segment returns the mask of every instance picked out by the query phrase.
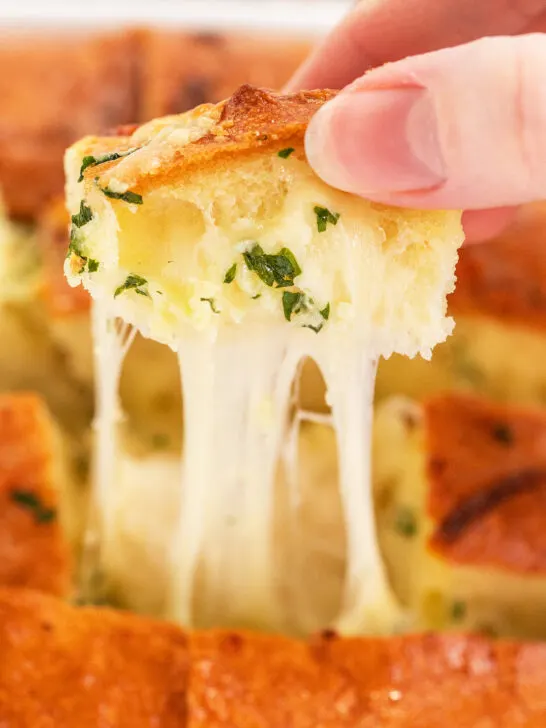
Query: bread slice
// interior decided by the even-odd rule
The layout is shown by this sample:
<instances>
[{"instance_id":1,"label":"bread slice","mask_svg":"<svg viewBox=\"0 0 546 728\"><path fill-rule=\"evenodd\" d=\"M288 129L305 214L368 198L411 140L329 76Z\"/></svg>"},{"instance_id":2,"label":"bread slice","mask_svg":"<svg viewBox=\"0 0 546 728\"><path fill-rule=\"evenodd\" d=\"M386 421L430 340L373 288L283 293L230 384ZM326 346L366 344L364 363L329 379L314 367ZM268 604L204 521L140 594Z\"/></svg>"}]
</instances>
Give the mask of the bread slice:
<instances>
[{"instance_id":1,"label":"bread slice","mask_svg":"<svg viewBox=\"0 0 546 728\"><path fill-rule=\"evenodd\" d=\"M61 596L67 596L71 593L72 563L71 547L77 542L79 526L74 497L71 490L62 441L45 407L38 397L28 394L0 395L0 586L27 587Z\"/></svg>"},{"instance_id":2,"label":"bread slice","mask_svg":"<svg viewBox=\"0 0 546 728\"><path fill-rule=\"evenodd\" d=\"M329 632L307 643L244 632L207 632L185 633L174 626L104 609L72 608L49 597L24 591L4 591L0 593L0 715L6 725L31 728L41 724L64 728L95 728L107 716L109 724L118 728L142 728L156 725L165 728L227 728L234 725L309 728L316 726L384 726L388 728L434 728L447 722L466 726L493 725L503 728L540 728L546 718L542 687L546 665L546 647L542 644L489 641L481 637L418 635L412 637L341 639Z\"/></svg>"},{"instance_id":3,"label":"bread slice","mask_svg":"<svg viewBox=\"0 0 546 728\"><path fill-rule=\"evenodd\" d=\"M2 101L2 121L0 127L0 188L3 192L9 214L18 218L36 219L43 204L63 190L62 154L69 144L92 129L99 134L119 124L133 121L137 118L136 101L136 65L138 56L134 33L88 35L76 32L70 34L26 32L15 34L4 31L0 45L0 97Z\"/></svg>"},{"instance_id":4,"label":"bread slice","mask_svg":"<svg viewBox=\"0 0 546 728\"><path fill-rule=\"evenodd\" d=\"M185 408L183 479L179 521L172 545L173 573L172 615L189 625L197 619L196 592L202 587L212 604L230 604L231 623L279 627L283 620L275 567L274 522L276 474L291 413L292 389L302 359L316 359L326 379L337 434L344 516L347 528L347 567L342 606L335 623L347 630L389 630L396 607L389 593L376 547L371 499L365 484L368 474L367 432L376 358L394 352L429 355L432 347L450 333L452 322L445 317L445 295L452 289L454 264L462 236L459 212L390 209L330 188L314 175L306 161L303 143L306 126L313 113L334 95L329 91L304 92L285 96L243 85L229 100L150 122L126 136L82 139L66 154L68 204L72 215L71 242L65 268L70 283L83 283L93 296L99 390L98 482L100 531L113 521L113 510L107 504L115 488L116 383L126 347L108 323L117 317L179 353Z\"/></svg>"},{"instance_id":5,"label":"bread slice","mask_svg":"<svg viewBox=\"0 0 546 728\"><path fill-rule=\"evenodd\" d=\"M542 406L546 403L546 380L541 363L546 356L546 205L539 203L522 208L514 224L504 233L491 241L475 246L465 246L461 251L457 269L458 286L449 299L448 310L457 322L453 337L436 349L430 363L418 357L411 361L395 356L379 365L376 395L380 398L397 393L416 398L451 389L480 393L499 401Z\"/></svg>"},{"instance_id":6,"label":"bread slice","mask_svg":"<svg viewBox=\"0 0 546 728\"><path fill-rule=\"evenodd\" d=\"M376 417L374 463L380 537L394 588L415 618L414 626L441 629L468 629L506 636L545 638L544 611L546 607L546 554L542 521L542 504L546 496L545 454L546 416L542 411L503 406L472 397L452 394L426 400L422 407L398 398L382 404Z\"/></svg>"}]
</instances>

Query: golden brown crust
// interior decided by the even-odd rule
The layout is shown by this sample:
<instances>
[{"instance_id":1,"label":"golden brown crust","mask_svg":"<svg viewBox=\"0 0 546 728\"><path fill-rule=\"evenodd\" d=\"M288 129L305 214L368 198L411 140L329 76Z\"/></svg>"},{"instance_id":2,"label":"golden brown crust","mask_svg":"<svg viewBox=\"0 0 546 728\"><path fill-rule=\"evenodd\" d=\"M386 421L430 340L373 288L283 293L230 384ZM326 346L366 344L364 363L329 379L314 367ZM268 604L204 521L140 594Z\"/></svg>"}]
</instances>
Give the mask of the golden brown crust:
<instances>
[{"instance_id":1,"label":"golden brown crust","mask_svg":"<svg viewBox=\"0 0 546 728\"><path fill-rule=\"evenodd\" d=\"M229 728L316 728L321 725L330 728L436 728L441 725L490 726L497 728L543 728L546 720L546 703L543 690L546 667L546 645L487 641L477 636L429 635L403 637L339 639L329 634L306 643L285 638L240 632L206 632L187 635L174 626L104 609L73 608L49 597L29 592L0 590L0 720L16 728L94 728L102 724L117 728Z\"/></svg>"},{"instance_id":2,"label":"golden brown crust","mask_svg":"<svg viewBox=\"0 0 546 728\"><path fill-rule=\"evenodd\" d=\"M37 239L43 257L44 275L44 282L42 296L51 316L58 317L68 316L89 310L90 306L90 297L88 293L82 286L74 287L69 286L63 272L63 266L69 243L69 224L70 220L65 203L64 198L58 198L45 208L38 221Z\"/></svg>"},{"instance_id":3,"label":"golden brown crust","mask_svg":"<svg viewBox=\"0 0 546 728\"><path fill-rule=\"evenodd\" d=\"M216 105L206 104L184 114L155 120L136 130L132 136L124 139L120 149L139 147L138 151L116 160L88 168L85 172L86 188L95 184L107 188L113 179L126 185L130 190L143 195L155 188L177 183L197 168L201 171L212 168L235 156L238 160L257 152L272 151L289 146L301 146L308 122L321 105L333 97L335 92L327 90L310 91L284 95L246 85L241 87L228 99ZM90 149L99 150L103 143L112 146L112 140L91 138L82 141L78 147L86 155ZM196 130L203 135L189 143L181 142L176 130ZM154 139L161 130L162 134L159 142L154 146ZM172 129L173 133L166 137L165 127ZM210 121L207 127L202 125Z\"/></svg>"},{"instance_id":4,"label":"golden brown crust","mask_svg":"<svg viewBox=\"0 0 546 728\"><path fill-rule=\"evenodd\" d=\"M55 451L51 426L41 401L35 395L13 394L0 395L0 585L27 587L58 595L68 594L70 578L70 560L68 546L60 525L58 510L58 497L53 480ZM28 499L37 499L38 506L34 507L28 505Z\"/></svg>"},{"instance_id":5,"label":"golden brown crust","mask_svg":"<svg viewBox=\"0 0 546 728\"><path fill-rule=\"evenodd\" d=\"M192 661L188 712L191 728L224 728L228 726L282 728L350 727L377 728L435 728L452 725L470 726L489 725L499 728L539 728L546 719L546 702L543 697L543 671L546 664L546 645L489 642L479 637L427 635L389 638L326 639L307 646L274 637L239 635L229 636L213 633L193 636L191 642Z\"/></svg>"},{"instance_id":6,"label":"golden brown crust","mask_svg":"<svg viewBox=\"0 0 546 728\"><path fill-rule=\"evenodd\" d=\"M427 472L429 484L428 510L437 527L430 543L432 549L450 561L477 566L491 566L521 573L546 573L546 534L543 515L546 504L546 416L542 412L503 407L480 399L457 395L446 395L429 400L424 404L427 445Z\"/></svg>"},{"instance_id":7,"label":"golden brown crust","mask_svg":"<svg viewBox=\"0 0 546 728\"><path fill-rule=\"evenodd\" d=\"M95 728L101 726L116 728L180 728L185 726L185 713L188 658L185 635L175 627L108 610L86 608L77 610L54 599L24 591L0 592L0 723L14 728Z\"/></svg>"},{"instance_id":8,"label":"golden brown crust","mask_svg":"<svg viewBox=\"0 0 546 728\"><path fill-rule=\"evenodd\" d=\"M311 49L309 42L279 35L196 33L190 34L174 32L149 31L142 35L141 100L140 119L150 119L186 111L204 103L216 103L226 98L240 85L247 84L280 90Z\"/></svg>"},{"instance_id":9,"label":"golden brown crust","mask_svg":"<svg viewBox=\"0 0 546 728\"><path fill-rule=\"evenodd\" d=\"M105 132L118 124L136 120L136 73L137 51L134 32L116 35L82 36L23 35L3 37L0 43L0 98L2 102L0 121L0 186L10 214L22 218L35 218L41 206L52 197L63 192L64 182L62 159L66 147L84 134Z\"/></svg>"},{"instance_id":10,"label":"golden brown crust","mask_svg":"<svg viewBox=\"0 0 546 728\"><path fill-rule=\"evenodd\" d=\"M450 298L450 311L455 317L459 314L492 316L505 322L542 330L546 330L546 204L541 203L523 207L516 221L507 231L494 240L478 245L468 245L461 248L457 270L457 288Z\"/></svg>"}]
</instances>

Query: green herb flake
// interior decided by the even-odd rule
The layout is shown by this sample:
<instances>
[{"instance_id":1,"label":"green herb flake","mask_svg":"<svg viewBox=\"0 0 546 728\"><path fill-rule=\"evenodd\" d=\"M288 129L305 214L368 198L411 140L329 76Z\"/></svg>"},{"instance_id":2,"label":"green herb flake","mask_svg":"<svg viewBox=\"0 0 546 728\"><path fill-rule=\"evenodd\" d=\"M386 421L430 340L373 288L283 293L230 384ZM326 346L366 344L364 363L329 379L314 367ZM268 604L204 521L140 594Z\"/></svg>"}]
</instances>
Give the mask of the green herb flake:
<instances>
[{"instance_id":1,"label":"green herb flake","mask_svg":"<svg viewBox=\"0 0 546 728\"><path fill-rule=\"evenodd\" d=\"M277 153L279 157L285 159L289 157L295 150L294 148L290 147L278 151L278 153Z\"/></svg>"},{"instance_id":2,"label":"green herb flake","mask_svg":"<svg viewBox=\"0 0 546 728\"><path fill-rule=\"evenodd\" d=\"M203 297L199 299L203 302L205 302L209 303L211 310L216 314L220 314L220 310L216 308L216 304L214 298L209 298Z\"/></svg>"},{"instance_id":3,"label":"green herb flake","mask_svg":"<svg viewBox=\"0 0 546 728\"><path fill-rule=\"evenodd\" d=\"M327 227L328 223L335 226L340 218L340 213L333 213L326 208L318 206L314 206L314 210L317 220L317 228L319 233L325 232Z\"/></svg>"},{"instance_id":4,"label":"green herb flake","mask_svg":"<svg viewBox=\"0 0 546 728\"><path fill-rule=\"evenodd\" d=\"M330 311L330 303L326 303L328 304L319 312L322 317L325 321L329 319Z\"/></svg>"},{"instance_id":5,"label":"green herb flake","mask_svg":"<svg viewBox=\"0 0 546 728\"><path fill-rule=\"evenodd\" d=\"M313 331L318 334L322 329L323 328L323 324L321 323L317 325L307 324L305 324L301 327L310 329Z\"/></svg>"},{"instance_id":6,"label":"green herb flake","mask_svg":"<svg viewBox=\"0 0 546 728\"><path fill-rule=\"evenodd\" d=\"M80 175L77 182L83 181L84 172L87 168L125 157L137 151L137 147L124 152L119 153L117 152L97 156L89 155L83 157L80 169Z\"/></svg>"},{"instance_id":7,"label":"green herb flake","mask_svg":"<svg viewBox=\"0 0 546 728\"><path fill-rule=\"evenodd\" d=\"M266 254L260 245L256 243L250 250L243 253L243 257L248 268L257 274L260 279L267 285L271 287L286 287L294 285L294 278L301 274L301 269L293 253L287 248L282 248L278 254Z\"/></svg>"},{"instance_id":8,"label":"green herb flake","mask_svg":"<svg viewBox=\"0 0 546 728\"><path fill-rule=\"evenodd\" d=\"M30 490L20 489L16 489L11 492L11 500L18 505L32 513L37 524L45 524L53 522L56 518L56 510L45 506L38 495Z\"/></svg>"},{"instance_id":9,"label":"green herb flake","mask_svg":"<svg viewBox=\"0 0 546 728\"><path fill-rule=\"evenodd\" d=\"M409 508L401 507L396 514L394 525L396 531L405 538L413 538L417 533L417 522L414 513Z\"/></svg>"},{"instance_id":10,"label":"green herb flake","mask_svg":"<svg viewBox=\"0 0 546 728\"><path fill-rule=\"evenodd\" d=\"M85 202L81 199L79 213L72 215L71 220L73 225L78 228L82 227L92 220L93 214L91 208L85 204Z\"/></svg>"},{"instance_id":11,"label":"green herb flake","mask_svg":"<svg viewBox=\"0 0 546 728\"><path fill-rule=\"evenodd\" d=\"M235 262L227 271L224 278L224 279L223 283L228 284L232 283L236 276L237 269L237 265Z\"/></svg>"},{"instance_id":12,"label":"green herb flake","mask_svg":"<svg viewBox=\"0 0 546 728\"><path fill-rule=\"evenodd\" d=\"M284 315L287 321L291 321L292 316L298 314L307 310L306 295L301 292L296 292L284 291L282 299Z\"/></svg>"},{"instance_id":13,"label":"green herb flake","mask_svg":"<svg viewBox=\"0 0 546 728\"><path fill-rule=\"evenodd\" d=\"M123 284L117 287L114 293L114 298L115 298L125 291L134 290L137 294L149 297L148 291L144 290L142 286L147 286L148 281L144 278L135 274L129 274Z\"/></svg>"},{"instance_id":14,"label":"green herb flake","mask_svg":"<svg viewBox=\"0 0 546 728\"><path fill-rule=\"evenodd\" d=\"M262 294L260 293L257 294L251 297L253 299L251 300L256 300L260 298Z\"/></svg>"},{"instance_id":15,"label":"green herb flake","mask_svg":"<svg viewBox=\"0 0 546 728\"><path fill-rule=\"evenodd\" d=\"M466 616L467 611L467 607L465 602L457 600L452 603L451 608L451 615L452 621L456 622L460 622L464 620Z\"/></svg>"},{"instance_id":16,"label":"green herb flake","mask_svg":"<svg viewBox=\"0 0 546 728\"><path fill-rule=\"evenodd\" d=\"M124 201L130 204L136 204L138 205L143 204L143 200L142 196L136 193L131 191L127 191L122 193L113 191L108 188L99 187L103 194L109 198Z\"/></svg>"},{"instance_id":17,"label":"green herb flake","mask_svg":"<svg viewBox=\"0 0 546 728\"><path fill-rule=\"evenodd\" d=\"M99 263L98 261L94 259L88 258L87 263L87 269L89 273L91 273L96 272L99 268Z\"/></svg>"}]
</instances>

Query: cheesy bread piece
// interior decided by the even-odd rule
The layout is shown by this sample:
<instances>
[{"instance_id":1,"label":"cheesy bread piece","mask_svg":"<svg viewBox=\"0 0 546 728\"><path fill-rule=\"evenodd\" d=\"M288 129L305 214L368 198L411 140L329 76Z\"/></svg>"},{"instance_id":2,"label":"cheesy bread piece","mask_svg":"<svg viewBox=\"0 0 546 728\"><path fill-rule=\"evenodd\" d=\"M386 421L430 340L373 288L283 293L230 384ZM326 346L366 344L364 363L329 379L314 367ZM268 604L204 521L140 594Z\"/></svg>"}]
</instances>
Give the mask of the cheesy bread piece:
<instances>
[{"instance_id":1,"label":"cheesy bread piece","mask_svg":"<svg viewBox=\"0 0 546 728\"><path fill-rule=\"evenodd\" d=\"M62 440L45 407L38 397L28 394L2 394L0 398L0 586L27 587L65 597L71 592L72 562L71 548L76 545L79 534L77 506L71 487Z\"/></svg>"},{"instance_id":2,"label":"cheesy bread piece","mask_svg":"<svg viewBox=\"0 0 546 728\"><path fill-rule=\"evenodd\" d=\"M546 355L546 207L542 202L522 208L514 224L498 238L476 246L465 246L461 251L457 269L457 288L449 297L448 309L457 322L453 336L436 349L430 363L418 357L410 361L396 355L379 365L376 393L379 399L396 393L418 398L440 391L455 390L481 393L498 401L544 406L546 402L546 380L541 363Z\"/></svg>"},{"instance_id":3,"label":"cheesy bread piece","mask_svg":"<svg viewBox=\"0 0 546 728\"><path fill-rule=\"evenodd\" d=\"M309 52L312 46L308 40L269 33L224 33L210 32L188 33L157 31L143 32L140 41L140 51L142 59L139 118L144 120L187 111L204 103L216 103L229 96L235 88L245 83L275 89L281 89Z\"/></svg>"},{"instance_id":4,"label":"cheesy bread piece","mask_svg":"<svg viewBox=\"0 0 546 728\"><path fill-rule=\"evenodd\" d=\"M388 400L380 407L376 419L374 451L375 486L380 538L395 590L414 617L414 627L442 629L470 629L495 635L542 638L546 637L546 567L542 507L546 492L545 457L546 418L541 411L515 409L472 397L452 394L426 400L421 407L403 399Z\"/></svg>"},{"instance_id":5,"label":"cheesy bread piece","mask_svg":"<svg viewBox=\"0 0 546 728\"><path fill-rule=\"evenodd\" d=\"M168 348L141 336L136 335L123 366L120 382L120 401L124 416L123 426L128 448L140 454L151 451L179 450L181 434L181 404L180 377L176 357ZM46 307L48 329L52 340L63 354L68 377L80 384L89 395L94 386L92 333L90 295L81 287L74 288L69 286L63 273L63 266L69 242L70 219L63 199L58 199L45 209L39 220L37 238L44 264L42 297ZM87 425L90 420L89 407Z\"/></svg>"},{"instance_id":6,"label":"cheesy bread piece","mask_svg":"<svg viewBox=\"0 0 546 728\"><path fill-rule=\"evenodd\" d=\"M198 593L209 595L208 604L230 605L230 624L280 626L284 617L275 566L275 483L292 410L294 381L306 356L317 362L326 381L339 454L340 487L347 538L346 576L340 610L333 623L346 631L388 631L398 610L385 579L376 544L367 450L376 359L396 351L428 356L433 346L449 334L453 323L445 317L445 295L452 289L454 266L462 235L459 212L404 211L378 205L327 187L307 165L303 144L305 129L312 114L334 95L328 91L304 92L285 96L243 85L229 100L150 122L127 136L83 139L66 152L67 200L72 217L71 238L65 270L71 284L83 283L94 299L93 317L98 384L97 475L97 540L109 540L104 534L115 521L110 504L117 480L115 435L119 413L117 387L130 333L111 324L117 318L178 352L184 399L184 451L177 527L171 545L173 577L170 614L187 625L196 623Z\"/></svg>"},{"instance_id":7,"label":"cheesy bread piece","mask_svg":"<svg viewBox=\"0 0 546 728\"><path fill-rule=\"evenodd\" d=\"M306 642L245 632L218 631L186 633L171 625L105 609L73 608L45 595L15 590L0 592L0 718L8 725L29 728L39 726L94 728L106 719L114 728L226 728L230 726L313 727L383 726L387 728L434 728L446 721L466 726L493 725L503 728L540 728L546 718L543 694L546 648L543 644L494 641L461 635L339 639L331 632Z\"/></svg>"},{"instance_id":8,"label":"cheesy bread piece","mask_svg":"<svg viewBox=\"0 0 546 728\"><path fill-rule=\"evenodd\" d=\"M68 145L90 130L101 133L122 123L131 122L137 118L136 67L138 56L134 33L86 35L81 34L14 33L4 30L1 35L0 50L0 97L2 101L2 113L0 123L0 190L4 194L8 212L12 216L28 220L36 219L43 204L64 190L62 156Z\"/></svg>"}]
</instances>

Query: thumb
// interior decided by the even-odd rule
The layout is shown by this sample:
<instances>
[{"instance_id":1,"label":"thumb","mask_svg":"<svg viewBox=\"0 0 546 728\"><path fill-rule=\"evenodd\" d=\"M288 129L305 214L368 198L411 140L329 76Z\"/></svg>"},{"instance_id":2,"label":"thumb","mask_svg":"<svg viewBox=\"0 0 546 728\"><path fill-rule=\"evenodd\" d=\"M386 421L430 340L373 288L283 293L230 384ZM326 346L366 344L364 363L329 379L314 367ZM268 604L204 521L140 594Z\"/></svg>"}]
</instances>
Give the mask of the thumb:
<instances>
[{"instance_id":1,"label":"thumb","mask_svg":"<svg viewBox=\"0 0 546 728\"><path fill-rule=\"evenodd\" d=\"M331 185L388 204L421 208L458 208L475 209L515 205L546 197L546 35L535 34L510 38L487 38L469 44L405 59L368 72L321 109L312 120L306 135L307 156L318 175Z\"/></svg>"}]
</instances>

